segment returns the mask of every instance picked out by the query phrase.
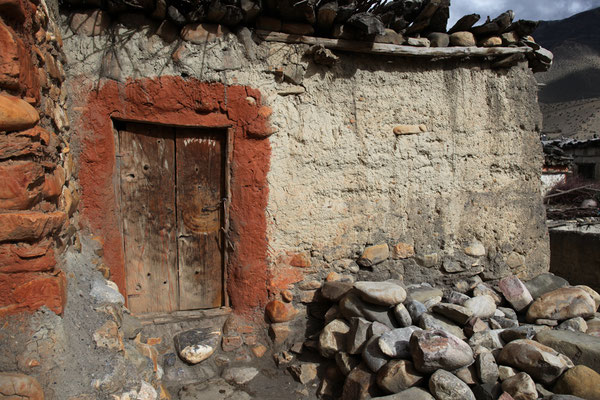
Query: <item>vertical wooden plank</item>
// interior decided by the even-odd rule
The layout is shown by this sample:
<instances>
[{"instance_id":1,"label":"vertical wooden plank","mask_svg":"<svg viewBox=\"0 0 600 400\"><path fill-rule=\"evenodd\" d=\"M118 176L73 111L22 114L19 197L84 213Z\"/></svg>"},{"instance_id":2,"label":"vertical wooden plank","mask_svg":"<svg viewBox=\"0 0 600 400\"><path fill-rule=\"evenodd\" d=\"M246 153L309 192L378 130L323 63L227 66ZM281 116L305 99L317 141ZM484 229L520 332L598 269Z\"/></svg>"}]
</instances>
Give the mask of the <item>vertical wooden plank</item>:
<instances>
[{"instance_id":1,"label":"vertical wooden plank","mask_svg":"<svg viewBox=\"0 0 600 400\"><path fill-rule=\"evenodd\" d=\"M223 280L222 229L223 213L225 148L224 144L225 134L182 128L177 128L176 133L177 208L177 226L180 296L180 310L220 307L223 302Z\"/></svg>"},{"instance_id":2,"label":"vertical wooden plank","mask_svg":"<svg viewBox=\"0 0 600 400\"><path fill-rule=\"evenodd\" d=\"M229 212L231 203L231 170L234 140L233 141L235 130L234 128L228 128L226 141L224 170L225 178L224 176L225 184L224 183L225 200L223 210L223 244L222 248L223 262L223 303L225 307L229 307L231 305L229 300L227 283L228 281L228 272L227 267L229 264L229 254L232 249L230 239L228 235L230 231L230 216Z\"/></svg>"},{"instance_id":3,"label":"vertical wooden plank","mask_svg":"<svg viewBox=\"0 0 600 400\"><path fill-rule=\"evenodd\" d=\"M177 309L179 298L178 286L175 200L174 129L166 127L141 124L127 123L125 129L120 132L121 166L120 170L124 247L127 291L129 308L134 313L157 312L169 312Z\"/></svg>"}]
</instances>

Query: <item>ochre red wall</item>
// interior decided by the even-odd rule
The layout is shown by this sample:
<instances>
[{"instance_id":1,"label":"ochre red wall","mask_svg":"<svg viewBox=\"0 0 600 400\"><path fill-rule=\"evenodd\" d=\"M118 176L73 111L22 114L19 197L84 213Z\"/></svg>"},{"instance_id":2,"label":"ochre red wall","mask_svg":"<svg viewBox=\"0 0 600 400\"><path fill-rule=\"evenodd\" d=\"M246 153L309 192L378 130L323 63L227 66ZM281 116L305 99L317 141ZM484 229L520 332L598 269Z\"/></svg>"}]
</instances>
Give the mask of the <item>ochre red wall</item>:
<instances>
[{"instance_id":1,"label":"ochre red wall","mask_svg":"<svg viewBox=\"0 0 600 400\"><path fill-rule=\"evenodd\" d=\"M267 173L270 165L270 144L267 138L271 132L267 121L271 111L269 107L261 105L261 96L258 90L243 86L228 86L177 77L131 80L124 83L105 81L94 87L80 82L72 82L73 106L82 113L77 129L81 146L79 161L79 177L82 188L82 213L93 234L98 235L103 245L103 257L110 270L111 278L126 296L124 260L114 184L115 172L115 145L111 118L161 124L215 128L230 127L233 137L231 168L230 238L234 248L229 254L227 269L227 286L230 302L235 312L246 314L263 307L267 298L267 244L265 211L268 199Z\"/></svg>"},{"instance_id":2,"label":"ochre red wall","mask_svg":"<svg viewBox=\"0 0 600 400\"><path fill-rule=\"evenodd\" d=\"M66 127L55 124L54 116L60 114L61 105L57 103L64 77L60 63L61 41L58 32L52 33L46 16L38 1L9 0L0 2L0 316L34 311L44 305L58 314L62 313L66 300L66 281L64 275L56 266L55 251L55 238L67 222L67 214L61 205L60 197L66 179L60 155L62 148L59 138Z\"/></svg>"}]
</instances>

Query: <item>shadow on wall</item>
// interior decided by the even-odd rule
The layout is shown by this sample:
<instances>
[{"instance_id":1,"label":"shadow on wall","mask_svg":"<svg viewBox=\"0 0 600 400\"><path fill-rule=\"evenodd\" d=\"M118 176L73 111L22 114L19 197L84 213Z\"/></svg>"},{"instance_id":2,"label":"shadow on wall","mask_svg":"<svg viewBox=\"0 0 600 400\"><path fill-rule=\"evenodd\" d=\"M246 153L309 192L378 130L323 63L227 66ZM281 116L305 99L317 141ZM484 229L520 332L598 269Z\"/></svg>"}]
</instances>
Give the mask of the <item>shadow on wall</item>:
<instances>
[{"instance_id":1,"label":"shadow on wall","mask_svg":"<svg viewBox=\"0 0 600 400\"><path fill-rule=\"evenodd\" d=\"M79 34L93 37L93 51L81 61L87 62L90 57L102 53L102 62L98 67L97 73L99 77L117 80L121 80L120 72L123 66L123 57L129 54L124 50L133 39L135 34L145 31L147 38L156 35L162 38L167 44L172 45L171 57L165 59L165 63L157 75L161 75L163 70L174 57L175 53L183 42L174 26L167 23L161 23L147 18L142 14L130 14L120 15L118 23L113 23L108 13L98 10L85 10L68 15L67 22L73 33L69 35L65 35L64 39L68 40ZM135 68L136 75L143 75L136 67L138 60L131 58L130 63ZM154 58L160 58L158 51L149 55Z\"/></svg>"}]
</instances>

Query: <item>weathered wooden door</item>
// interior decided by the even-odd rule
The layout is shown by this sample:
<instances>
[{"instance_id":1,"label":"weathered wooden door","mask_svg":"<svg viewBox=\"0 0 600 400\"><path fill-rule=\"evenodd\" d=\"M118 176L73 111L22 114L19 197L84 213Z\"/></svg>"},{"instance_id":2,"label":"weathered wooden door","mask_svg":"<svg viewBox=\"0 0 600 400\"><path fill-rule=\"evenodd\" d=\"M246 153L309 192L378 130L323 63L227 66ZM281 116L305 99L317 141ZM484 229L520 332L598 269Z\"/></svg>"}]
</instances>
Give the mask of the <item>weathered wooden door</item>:
<instances>
[{"instance_id":1,"label":"weathered wooden door","mask_svg":"<svg viewBox=\"0 0 600 400\"><path fill-rule=\"evenodd\" d=\"M133 123L127 123L119 132L121 203L128 307L135 313L175 311L217 307L223 305L223 252L222 239L225 158L224 136L216 132Z\"/></svg>"}]
</instances>

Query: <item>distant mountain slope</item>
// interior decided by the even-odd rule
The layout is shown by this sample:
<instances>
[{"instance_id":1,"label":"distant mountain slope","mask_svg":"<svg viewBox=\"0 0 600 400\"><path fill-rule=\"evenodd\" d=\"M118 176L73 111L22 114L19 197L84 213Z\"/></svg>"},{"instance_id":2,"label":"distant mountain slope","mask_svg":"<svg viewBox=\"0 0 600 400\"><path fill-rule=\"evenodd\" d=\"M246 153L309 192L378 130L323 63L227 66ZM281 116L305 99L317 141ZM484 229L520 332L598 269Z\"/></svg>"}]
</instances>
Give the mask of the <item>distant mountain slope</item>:
<instances>
[{"instance_id":1,"label":"distant mountain slope","mask_svg":"<svg viewBox=\"0 0 600 400\"><path fill-rule=\"evenodd\" d=\"M583 12L562 20L550 21L541 21L540 25L535 33L535 39L545 47L551 50L559 46L566 41L573 42L588 46L598 52L600 51L600 25L598 22L600 18L600 7Z\"/></svg>"},{"instance_id":2,"label":"distant mountain slope","mask_svg":"<svg viewBox=\"0 0 600 400\"><path fill-rule=\"evenodd\" d=\"M555 57L553 66L548 72L536 74L536 78L541 85L539 98L544 116L544 132L551 138L563 136L584 139L600 133L600 8L596 8L559 21L542 21L534 34L536 41L553 52Z\"/></svg>"},{"instance_id":3,"label":"distant mountain slope","mask_svg":"<svg viewBox=\"0 0 600 400\"><path fill-rule=\"evenodd\" d=\"M590 139L596 135L600 136L600 99L588 99L578 101L555 103L540 103L541 109L544 116L543 132L549 139L553 139L562 137L580 140Z\"/></svg>"}]
</instances>

